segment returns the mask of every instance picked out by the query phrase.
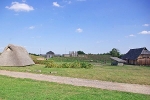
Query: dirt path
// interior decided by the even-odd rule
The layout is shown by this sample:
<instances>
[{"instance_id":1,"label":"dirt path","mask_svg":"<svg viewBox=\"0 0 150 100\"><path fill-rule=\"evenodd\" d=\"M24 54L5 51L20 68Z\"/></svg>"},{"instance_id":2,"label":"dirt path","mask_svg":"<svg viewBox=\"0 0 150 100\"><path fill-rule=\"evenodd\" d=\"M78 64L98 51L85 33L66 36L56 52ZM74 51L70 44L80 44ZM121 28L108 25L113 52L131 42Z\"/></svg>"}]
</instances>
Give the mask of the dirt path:
<instances>
[{"instance_id":1,"label":"dirt path","mask_svg":"<svg viewBox=\"0 0 150 100\"><path fill-rule=\"evenodd\" d=\"M49 75L37 74L22 72L14 72L10 71L0 70L0 75L4 75L18 78L27 78L35 80L45 81L61 83L62 84L70 84L76 86L80 86L91 87L104 89L111 90L115 90L129 92L144 94L149 94L150 96L150 87L149 85L145 85L131 84L122 83L110 82L94 80L83 79L75 78L66 77L56 76Z\"/></svg>"}]
</instances>

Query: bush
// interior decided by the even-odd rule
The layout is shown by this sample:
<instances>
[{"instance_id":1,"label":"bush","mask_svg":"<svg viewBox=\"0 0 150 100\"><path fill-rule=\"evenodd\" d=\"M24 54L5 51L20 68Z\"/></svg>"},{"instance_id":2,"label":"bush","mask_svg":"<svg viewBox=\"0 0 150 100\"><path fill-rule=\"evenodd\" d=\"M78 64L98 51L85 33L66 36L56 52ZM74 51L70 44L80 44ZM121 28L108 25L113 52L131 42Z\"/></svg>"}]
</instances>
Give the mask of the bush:
<instances>
[{"instance_id":1,"label":"bush","mask_svg":"<svg viewBox=\"0 0 150 100\"><path fill-rule=\"evenodd\" d=\"M46 62L45 67L48 68L91 68L94 66L92 64L85 62L80 62L76 61L71 63L66 63L60 64L60 65L55 63L53 60L50 60Z\"/></svg>"},{"instance_id":2,"label":"bush","mask_svg":"<svg viewBox=\"0 0 150 100\"><path fill-rule=\"evenodd\" d=\"M70 68L81 68L81 66L80 62L76 62L78 61L74 62L70 64Z\"/></svg>"},{"instance_id":3,"label":"bush","mask_svg":"<svg viewBox=\"0 0 150 100\"><path fill-rule=\"evenodd\" d=\"M70 68L70 63L64 63L60 66L63 68Z\"/></svg>"},{"instance_id":4,"label":"bush","mask_svg":"<svg viewBox=\"0 0 150 100\"><path fill-rule=\"evenodd\" d=\"M92 64L84 62L81 63L81 68L92 68L94 66Z\"/></svg>"},{"instance_id":5,"label":"bush","mask_svg":"<svg viewBox=\"0 0 150 100\"><path fill-rule=\"evenodd\" d=\"M48 62L45 60L33 60L35 64L46 64Z\"/></svg>"},{"instance_id":6,"label":"bush","mask_svg":"<svg viewBox=\"0 0 150 100\"><path fill-rule=\"evenodd\" d=\"M55 63L54 62L52 59L51 61L47 62L45 66L47 68L57 68L59 66Z\"/></svg>"}]
</instances>

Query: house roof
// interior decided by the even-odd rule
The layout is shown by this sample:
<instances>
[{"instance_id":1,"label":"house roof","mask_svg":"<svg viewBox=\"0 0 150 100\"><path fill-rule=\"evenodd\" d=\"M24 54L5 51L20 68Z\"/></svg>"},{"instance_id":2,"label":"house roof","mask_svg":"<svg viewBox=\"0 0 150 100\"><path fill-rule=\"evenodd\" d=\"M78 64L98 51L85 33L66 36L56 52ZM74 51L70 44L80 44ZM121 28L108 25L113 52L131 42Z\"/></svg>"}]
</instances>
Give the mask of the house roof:
<instances>
[{"instance_id":1,"label":"house roof","mask_svg":"<svg viewBox=\"0 0 150 100\"><path fill-rule=\"evenodd\" d=\"M150 51L146 50L143 50L141 54L150 54Z\"/></svg>"},{"instance_id":2,"label":"house roof","mask_svg":"<svg viewBox=\"0 0 150 100\"><path fill-rule=\"evenodd\" d=\"M125 63L126 61L121 59L117 57L110 57L111 59L116 61L119 62Z\"/></svg>"},{"instance_id":3,"label":"house roof","mask_svg":"<svg viewBox=\"0 0 150 100\"><path fill-rule=\"evenodd\" d=\"M50 51L45 54L54 54L54 52Z\"/></svg>"},{"instance_id":4,"label":"house roof","mask_svg":"<svg viewBox=\"0 0 150 100\"><path fill-rule=\"evenodd\" d=\"M10 44L4 49L4 50L0 56L0 66L23 66L35 64L31 58L30 57L28 53L25 48L21 47L22 46L17 46Z\"/></svg>"},{"instance_id":5,"label":"house roof","mask_svg":"<svg viewBox=\"0 0 150 100\"><path fill-rule=\"evenodd\" d=\"M142 48L130 49L122 58L122 59L126 59L135 60L140 56L138 55L145 54L150 54L150 51L147 50L145 46L144 48Z\"/></svg>"}]
</instances>

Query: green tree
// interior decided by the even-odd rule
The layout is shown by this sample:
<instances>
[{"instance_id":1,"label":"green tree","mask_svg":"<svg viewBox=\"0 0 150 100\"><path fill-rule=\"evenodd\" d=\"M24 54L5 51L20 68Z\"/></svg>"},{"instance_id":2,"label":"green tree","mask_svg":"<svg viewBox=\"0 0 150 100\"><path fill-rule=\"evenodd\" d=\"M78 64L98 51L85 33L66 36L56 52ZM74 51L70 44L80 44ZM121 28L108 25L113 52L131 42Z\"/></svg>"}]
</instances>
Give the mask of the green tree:
<instances>
[{"instance_id":1,"label":"green tree","mask_svg":"<svg viewBox=\"0 0 150 100\"><path fill-rule=\"evenodd\" d=\"M114 57L120 57L120 53L118 49L114 48L110 51L110 55Z\"/></svg>"},{"instance_id":2,"label":"green tree","mask_svg":"<svg viewBox=\"0 0 150 100\"><path fill-rule=\"evenodd\" d=\"M81 54L86 54L82 51L78 51L76 52L80 55Z\"/></svg>"}]
</instances>

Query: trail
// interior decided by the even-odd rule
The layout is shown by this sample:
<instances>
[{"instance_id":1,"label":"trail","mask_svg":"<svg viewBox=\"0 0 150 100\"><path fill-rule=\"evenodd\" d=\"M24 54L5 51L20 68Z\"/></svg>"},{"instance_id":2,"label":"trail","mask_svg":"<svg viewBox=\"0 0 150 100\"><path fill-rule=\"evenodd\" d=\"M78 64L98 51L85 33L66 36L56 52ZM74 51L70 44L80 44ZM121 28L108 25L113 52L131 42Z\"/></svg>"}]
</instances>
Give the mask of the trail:
<instances>
[{"instance_id":1,"label":"trail","mask_svg":"<svg viewBox=\"0 0 150 100\"><path fill-rule=\"evenodd\" d=\"M114 90L128 92L144 94L149 94L150 96L150 86L148 85L131 84L123 83L109 82L96 80L92 80L76 78L67 77L55 76L49 75L37 74L22 72L15 72L3 70L0 70L0 75L4 75L17 78L26 78L36 80L42 81L55 82L63 84L70 84L76 86L80 86L91 87L105 89L110 90Z\"/></svg>"}]
</instances>

